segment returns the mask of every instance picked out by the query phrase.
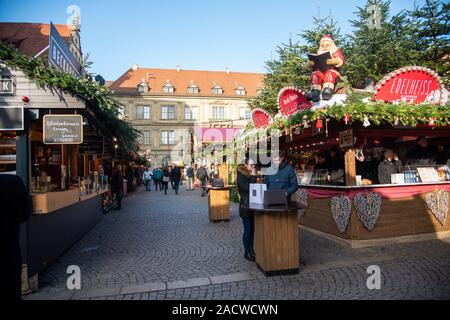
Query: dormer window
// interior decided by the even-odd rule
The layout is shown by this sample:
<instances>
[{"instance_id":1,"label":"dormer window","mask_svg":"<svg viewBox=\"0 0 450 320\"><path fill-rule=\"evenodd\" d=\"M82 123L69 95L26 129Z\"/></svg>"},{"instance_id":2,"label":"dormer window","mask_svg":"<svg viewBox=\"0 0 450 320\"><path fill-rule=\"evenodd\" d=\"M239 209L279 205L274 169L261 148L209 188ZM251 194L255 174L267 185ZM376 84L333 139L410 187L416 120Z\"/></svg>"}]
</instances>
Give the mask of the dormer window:
<instances>
[{"instance_id":1,"label":"dormer window","mask_svg":"<svg viewBox=\"0 0 450 320\"><path fill-rule=\"evenodd\" d=\"M167 83L163 88L163 92L167 94L171 94L174 93L175 88L174 87L174 86L169 83Z\"/></svg>"},{"instance_id":2,"label":"dormer window","mask_svg":"<svg viewBox=\"0 0 450 320\"><path fill-rule=\"evenodd\" d=\"M220 86L217 85L212 88L212 93L215 95L222 95L223 93L223 88Z\"/></svg>"},{"instance_id":3,"label":"dormer window","mask_svg":"<svg viewBox=\"0 0 450 320\"><path fill-rule=\"evenodd\" d=\"M188 94L199 94L199 87L197 85L193 84L189 86L188 89Z\"/></svg>"},{"instance_id":4,"label":"dormer window","mask_svg":"<svg viewBox=\"0 0 450 320\"><path fill-rule=\"evenodd\" d=\"M246 91L244 87L240 86L235 89L235 94L238 96L244 96L246 95Z\"/></svg>"},{"instance_id":5,"label":"dormer window","mask_svg":"<svg viewBox=\"0 0 450 320\"><path fill-rule=\"evenodd\" d=\"M138 93L147 93L149 91L149 87L147 83L146 82L142 82L138 85L137 90L138 88Z\"/></svg>"}]
</instances>

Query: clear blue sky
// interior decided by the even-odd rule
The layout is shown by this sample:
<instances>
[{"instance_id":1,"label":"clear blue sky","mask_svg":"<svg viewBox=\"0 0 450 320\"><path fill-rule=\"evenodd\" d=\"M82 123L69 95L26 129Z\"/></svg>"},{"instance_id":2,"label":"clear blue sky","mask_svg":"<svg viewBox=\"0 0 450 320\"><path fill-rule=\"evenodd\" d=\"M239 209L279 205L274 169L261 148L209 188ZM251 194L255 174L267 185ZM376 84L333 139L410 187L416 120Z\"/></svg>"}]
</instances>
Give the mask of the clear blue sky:
<instances>
[{"instance_id":1,"label":"clear blue sky","mask_svg":"<svg viewBox=\"0 0 450 320\"><path fill-rule=\"evenodd\" d=\"M114 80L122 74L135 62L143 67L160 68L174 68L178 65L185 69L216 70L224 70L227 66L233 71L264 72L264 64L275 52L277 45L287 42L291 33L295 41L297 34L301 31L312 27L312 16L318 16L318 6L323 17L331 12L344 34L352 31L348 20L353 18L356 6L363 6L367 0L344 1L328 0L311 0L307 1L291 0L269 1L265 0L255 1L173 0L169 1L155 0L132 0L122 1L90 0L50 1L0 0L0 22L18 22L65 23L70 14L66 12L68 7L73 4L81 8L81 42L84 53L90 53L90 60L94 62L91 72L101 73L107 80ZM413 0L392 0L391 9L393 13L413 7ZM424 0L416 0L420 4Z\"/></svg>"}]
</instances>

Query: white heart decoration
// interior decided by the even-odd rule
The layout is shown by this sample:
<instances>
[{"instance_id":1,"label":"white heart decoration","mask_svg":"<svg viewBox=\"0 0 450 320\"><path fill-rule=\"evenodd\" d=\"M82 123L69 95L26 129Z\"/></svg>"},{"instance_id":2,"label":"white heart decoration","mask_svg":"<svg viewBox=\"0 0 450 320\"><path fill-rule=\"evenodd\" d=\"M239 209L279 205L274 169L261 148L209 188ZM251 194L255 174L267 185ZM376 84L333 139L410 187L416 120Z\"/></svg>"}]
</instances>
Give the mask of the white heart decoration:
<instances>
[{"instance_id":1,"label":"white heart decoration","mask_svg":"<svg viewBox=\"0 0 450 320\"><path fill-rule=\"evenodd\" d=\"M354 202L357 214L359 218L362 223L369 231L373 230L373 229L377 222L380 215L381 210L382 198L380 194L372 192L373 193L366 194L360 193L355 196Z\"/></svg>"},{"instance_id":2,"label":"white heart decoration","mask_svg":"<svg viewBox=\"0 0 450 320\"><path fill-rule=\"evenodd\" d=\"M352 205L350 197L345 196L334 196L331 201L331 209L333 218L335 221L338 228L341 233L345 233L347 227L351 216Z\"/></svg>"},{"instance_id":3,"label":"white heart decoration","mask_svg":"<svg viewBox=\"0 0 450 320\"><path fill-rule=\"evenodd\" d=\"M449 206L449 198L447 190L436 190L435 192L431 192L425 195L425 201L429 209L433 214L440 222L444 226L447 218Z\"/></svg>"},{"instance_id":4,"label":"white heart decoration","mask_svg":"<svg viewBox=\"0 0 450 320\"><path fill-rule=\"evenodd\" d=\"M297 206L300 208L300 206L308 206L308 195L306 189L300 189L296 192L297 196ZM298 209L298 211L299 217L303 217L305 214L305 209Z\"/></svg>"}]
</instances>

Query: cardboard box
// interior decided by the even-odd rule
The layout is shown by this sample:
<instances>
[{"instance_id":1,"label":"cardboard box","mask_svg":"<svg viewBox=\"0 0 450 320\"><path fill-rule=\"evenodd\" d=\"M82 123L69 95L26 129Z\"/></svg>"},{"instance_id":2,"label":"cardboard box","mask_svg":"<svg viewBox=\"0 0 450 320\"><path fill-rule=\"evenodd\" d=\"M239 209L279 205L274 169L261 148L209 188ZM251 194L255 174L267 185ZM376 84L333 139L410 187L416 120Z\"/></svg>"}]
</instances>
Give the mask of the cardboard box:
<instances>
[{"instance_id":1,"label":"cardboard box","mask_svg":"<svg viewBox=\"0 0 450 320\"><path fill-rule=\"evenodd\" d=\"M267 189L267 185L265 184L250 184L249 200L250 204L264 205L264 193Z\"/></svg>"}]
</instances>

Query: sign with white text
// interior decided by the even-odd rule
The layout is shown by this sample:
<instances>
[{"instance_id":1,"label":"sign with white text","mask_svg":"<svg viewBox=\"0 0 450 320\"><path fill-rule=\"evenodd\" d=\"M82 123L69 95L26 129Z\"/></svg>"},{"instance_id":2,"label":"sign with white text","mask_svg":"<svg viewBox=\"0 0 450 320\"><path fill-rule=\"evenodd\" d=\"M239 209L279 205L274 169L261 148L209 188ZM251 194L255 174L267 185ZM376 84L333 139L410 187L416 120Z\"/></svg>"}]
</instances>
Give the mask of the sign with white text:
<instances>
[{"instance_id":1,"label":"sign with white text","mask_svg":"<svg viewBox=\"0 0 450 320\"><path fill-rule=\"evenodd\" d=\"M83 143L83 117L80 115L45 115L43 121L43 140L44 144L79 144Z\"/></svg>"}]
</instances>

